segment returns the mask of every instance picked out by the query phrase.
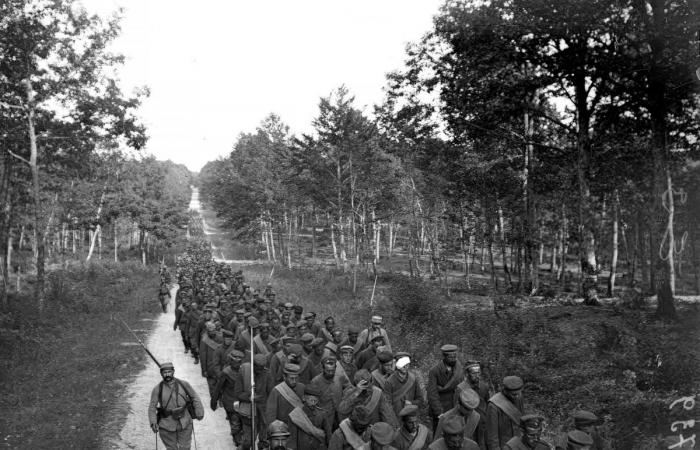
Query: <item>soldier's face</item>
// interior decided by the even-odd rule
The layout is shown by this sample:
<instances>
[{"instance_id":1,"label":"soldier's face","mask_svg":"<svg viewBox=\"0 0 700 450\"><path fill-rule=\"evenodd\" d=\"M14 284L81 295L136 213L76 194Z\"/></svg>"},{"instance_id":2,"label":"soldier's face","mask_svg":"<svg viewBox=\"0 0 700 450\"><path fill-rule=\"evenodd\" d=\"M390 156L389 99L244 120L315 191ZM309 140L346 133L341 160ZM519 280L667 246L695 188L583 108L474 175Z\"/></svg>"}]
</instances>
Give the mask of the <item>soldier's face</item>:
<instances>
[{"instance_id":1,"label":"soldier's face","mask_svg":"<svg viewBox=\"0 0 700 450\"><path fill-rule=\"evenodd\" d=\"M240 367L242 363L242 359L237 357L230 357L230 365L234 368L238 368Z\"/></svg>"},{"instance_id":2,"label":"soldier's face","mask_svg":"<svg viewBox=\"0 0 700 450\"><path fill-rule=\"evenodd\" d=\"M163 370L161 373L163 380L167 382L171 382L173 380L174 376L174 370L173 370L167 369L169 370Z\"/></svg>"},{"instance_id":3,"label":"soldier's face","mask_svg":"<svg viewBox=\"0 0 700 450\"><path fill-rule=\"evenodd\" d=\"M534 448L536 444L540 439L541 435L541 428L534 429L532 428L528 428L524 430L522 438L523 442L529 447Z\"/></svg>"},{"instance_id":4,"label":"soldier's face","mask_svg":"<svg viewBox=\"0 0 700 450\"><path fill-rule=\"evenodd\" d=\"M476 367L474 368L470 368L467 373L469 381L474 384L480 383L479 382L481 377L481 373L480 368Z\"/></svg>"},{"instance_id":5,"label":"soldier's face","mask_svg":"<svg viewBox=\"0 0 700 450\"><path fill-rule=\"evenodd\" d=\"M406 416L408 417L404 417L403 422L404 428L410 433L414 433L416 430L417 432L419 420L417 416Z\"/></svg>"},{"instance_id":6,"label":"soldier's face","mask_svg":"<svg viewBox=\"0 0 700 450\"><path fill-rule=\"evenodd\" d=\"M357 342L358 337L358 333L353 332L348 334L348 338L349 342L353 343L353 344Z\"/></svg>"},{"instance_id":7,"label":"soldier's face","mask_svg":"<svg viewBox=\"0 0 700 450\"><path fill-rule=\"evenodd\" d=\"M520 389L514 390L504 389L504 394L509 400L514 401L519 400L522 396L522 390Z\"/></svg>"},{"instance_id":8,"label":"soldier's face","mask_svg":"<svg viewBox=\"0 0 700 450\"><path fill-rule=\"evenodd\" d=\"M389 375L393 373L394 371L394 361L392 360L388 362L382 364L382 369L384 373L384 374Z\"/></svg>"},{"instance_id":9,"label":"soldier's face","mask_svg":"<svg viewBox=\"0 0 700 450\"><path fill-rule=\"evenodd\" d=\"M449 366L453 366L456 364L457 356L455 352L449 352L443 354L443 360L445 364Z\"/></svg>"},{"instance_id":10,"label":"soldier's face","mask_svg":"<svg viewBox=\"0 0 700 450\"><path fill-rule=\"evenodd\" d=\"M314 395L304 395L304 402L308 407L313 408L317 406L319 401L318 397Z\"/></svg>"},{"instance_id":11,"label":"soldier's face","mask_svg":"<svg viewBox=\"0 0 700 450\"><path fill-rule=\"evenodd\" d=\"M462 433L456 434L444 434L444 439L448 449L455 450L461 448L464 440L464 437Z\"/></svg>"},{"instance_id":12,"label":"soldier's face","mask_svg":"<svg viewBox=\"0 0 700 450\"><path fill-rule=\"evenodd\" d=\"M334 330L335 326L335 324L333 320L330 320L326 321L326 329L331 332Z\"/></svg>"},{"instance_id":13,"label":"soldier's face","mask_svg":"<svg viewBox=\"0 0 700 450\"><path fill-rule=\"evenodd\" d=\"M226 346L230 346L233 341L233 338L230 336L224 336L223 341L224 345Z\"/></svg>"},{"instance_id":14,"label":"soldier's face","mask_svg":"<svg viewBox=\"0 0 700 450\"><path fill-rule=\"evenodd\" d=\"M285 437L271 437L270 440L270 449L273 450L286 450L287 438Z\"/></svg>"},{"instance_id":15,"label":"soldier's face","mask_svg":"<svg viewBox=\"0 0 700 450\"><path fill-rule=\"evenodd\" d=\"M298 376L297 374L293 374L289 373L291 374L285 374L284 376L285 382L289 387L293 388L297 385L298 381Z\"/></svg>"},{"instance_id":16,"label":"soldier's face","mask_svg":"<svg viewBox=\"0 0 700 450\"><path fill-rule=\"evenodd\" d=\"M348 364L352 362L353 356L351 352L345 351L346 352L342 352L340 356L341 356L342 361Z\"/></svg>"},{"instance_id":17,"label":"soldier's face","mask_svg":"<svg viewBox=\"0 0 700 450\"><path fill-rule=\"evenodd\" d=\"M336 368L336 361L334 361L328 360L323 363L323 373L326 378L331 378L335 376Z\"/></svg>"}]
</instances>

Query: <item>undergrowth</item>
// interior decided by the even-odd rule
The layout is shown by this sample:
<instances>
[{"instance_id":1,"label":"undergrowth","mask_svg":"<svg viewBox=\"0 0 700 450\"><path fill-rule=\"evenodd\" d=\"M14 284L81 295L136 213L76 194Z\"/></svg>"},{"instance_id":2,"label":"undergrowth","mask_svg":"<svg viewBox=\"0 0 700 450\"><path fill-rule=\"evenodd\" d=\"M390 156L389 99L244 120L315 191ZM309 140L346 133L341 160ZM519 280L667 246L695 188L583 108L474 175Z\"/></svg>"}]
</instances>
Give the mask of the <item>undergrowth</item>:
<instances>
[{"instance_id":1,"label":"undergrowth","mask_svg":"<svg viewBox=\"0 0 700 450\"><path fill-rule=\"evenodd\" d=\"M143 329L146 324L138 319L156 314L160 309L157 297L159 279L156 266L142 267L138 262L81 264L49 273L47 277L47 295L44 312L39 313L35 299L28 295L11 295L9 308L0 315L0 372L3 382L0 386L0 405L7 414L0 415L0 428L3 432L1 446L22 449L61 448L96 448L100 426L122 393L124 379L136 373L144 364L144 353L132 346L121 346L120 342L132 340L116 317L123 318L133 329Z\"/></svg>"}]
</instances>

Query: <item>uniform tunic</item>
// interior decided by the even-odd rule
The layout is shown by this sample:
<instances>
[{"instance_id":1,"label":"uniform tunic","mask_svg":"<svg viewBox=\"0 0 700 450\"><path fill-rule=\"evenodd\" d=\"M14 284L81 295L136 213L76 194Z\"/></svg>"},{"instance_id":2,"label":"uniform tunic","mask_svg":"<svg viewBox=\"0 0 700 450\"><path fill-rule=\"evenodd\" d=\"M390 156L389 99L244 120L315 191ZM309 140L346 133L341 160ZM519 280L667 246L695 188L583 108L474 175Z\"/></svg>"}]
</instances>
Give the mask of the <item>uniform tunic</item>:
<instances>
[{"instance_id":1,"label":"uniform tunic","mask_svg":"<svg viewBox=\"0 0 700 450\"><path fill-rule=\"evenodd\" d=\"M330 419L327 412L316 408L312 409L306 407L301 409L313 426L323 431L325 436L322 440L305 430L304 427L297 424L293 413L292 412L291 422L289 427L290 435L288 446L293 449L303 450L301 449L316 450L325 450L332 435L332 427Z\"/></svg>"},{"instance_id":2,"label":"uniform tunic","mask_svg":"<svg viewBox=\"0 0 700 450\"><path fill-rule=\"evenodd\" d=\"M502 450L506 443L514 436L520 436L519 418L523 410L523 403L521 398L514 404L506 399L500 401L505 401L514 407L516 411L518 420L517 422L496 405L495 400L499 398L502 399L506 397L502 394L498 393L491 398L487 407L487 424L486 437L488 450Z\"/></svg>"},{"instance_id":3,"label":"uniform tunic","mask_svg":"<svg viewBox=\"0 0 700 450\"><path fill-rule=\"evenodd\" d=\"M338 408L339 419L341 420L348 417L351 413L355 406L366 406L370 411L369 415L371 424L382 421L387 423L397 429L399 425L398 420L385 394L377 386L373 386L369 389L364 391L356 387L348 387L345 391L342 399Z\"/></svg>"},{"instance_id":4,"label":"uniform tunic","mask_svg":"<svg viewBox=\"0 0 700 450\"><path fill-rule=\"evenodd\" d=\"M296 396L296 398L292 397L292 398L299 403L293 404L281 393L285 387L289 388L285 381L275 386L271 391L267 399L266 406L266 423L269 424L276 420L284 421L288 426L290 423L289 413L296 407L301 405L304 391L305 385L298 382L294 388L290 388Z\"/></svg>"},{"instance_id":5,"label":"uniform tunic","mask_svg":"<svg viewBox=\"0 0 700 450\"><path fill-rule=\"evenodd\" d=\"M424 450L428 448L433 439L433 433L424 424L419 424L419 431L418 429L414 435L410 433L402 426L391 444L399 450ZM416 439L421 436L426 436L421 442L416 442Z\"/></svg>"},{"instance_id":6,"label":"uniform tunic","mask_svg":"<svg viewBox=\"0 0 700 450\"><path fill-rule=\"evenodd\" d=\"M429 407L429 411L432 416L436 417L455 406L454 396L457 385L463 380L464 376L463 366L458 360L452 368L448 366L441 360L437 365L430 369L428 376L428 384L427 391Z\"/></svg>"},{"instance_id":7,"label":"uniform tunic","mask_svg":"<svg viewBox=\"0 0 700 450\"><path fill-rule=\"evenodd\" d=\"M402 382L398 370L388 377L385 386L384 391L392 406L394 411L397 415L405 405L406 400L421 407L425 404L425 399L426 395L424 390L420 385L414 372L409 371Z\"/></svg>"}]
</instances>

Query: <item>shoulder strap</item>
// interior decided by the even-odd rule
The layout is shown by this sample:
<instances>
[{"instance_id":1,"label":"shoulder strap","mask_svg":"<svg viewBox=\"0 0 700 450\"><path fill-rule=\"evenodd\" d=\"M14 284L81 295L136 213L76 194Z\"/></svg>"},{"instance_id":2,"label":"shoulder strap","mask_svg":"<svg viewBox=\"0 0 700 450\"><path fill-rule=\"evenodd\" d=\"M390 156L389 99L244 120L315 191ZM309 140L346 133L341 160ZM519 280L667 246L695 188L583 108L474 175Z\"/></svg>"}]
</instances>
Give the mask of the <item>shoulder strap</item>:
<instances>
[{"instance_id":1,"label":"shoulder strap","mask_svg":"<svg viewBox=\"0 0 700 450\"><path fill-rule=\"evenodd\" d=\"M501 393L498 393L491 397L490 402L496 406L507 415L516 426L518 426L520 422L521 412L516 406Z\"/></svg>"},{"instance_id":2,"label":"shoulder strap","mask_svg":"<svg viewBox=\"0 0 700 450\"><path fill-rule=\"evenodd\" d=\"M376 387L373 387L371 397L369 401L365 406L370 412L373 412L377 407L378 406L381 399L382 393L383 392L380 388Z\"/></svg>"},{"instance_id":3,"label":"shoulder strap","mask_svg":"<svg viewBox=\"0 0 700 450\"><path fill-rule=\"evenodd\" d=\"M178 385L180 385L183 389L187 397L186 401L192 401L193 399L193 397L186 387L182 381L176 378L175 379Z\"/></svg>"},{"instance_id":4,"label":"shoulder strap","mask_svg":"<svg viewBox=\"0 0 700 450\"><path fill-rule=\"evenodd\" d=\"M162 399L163 383L163 381L162 380L159 384L159 393L158 398L162 409L164 407Z\"/></svg>"},{"instance_id":5,"label":"shoulder strap","mask_svg":"<svg viewBox=\"0 0 700 450\"><path fill-rule=\"evenodd\" d=\"M428 436L428 430L426 426L422 424L419 424L418 429L417 435L411 443L407 450L419 450L423 448L426 440Z\"/></svg>"}]
</instances>

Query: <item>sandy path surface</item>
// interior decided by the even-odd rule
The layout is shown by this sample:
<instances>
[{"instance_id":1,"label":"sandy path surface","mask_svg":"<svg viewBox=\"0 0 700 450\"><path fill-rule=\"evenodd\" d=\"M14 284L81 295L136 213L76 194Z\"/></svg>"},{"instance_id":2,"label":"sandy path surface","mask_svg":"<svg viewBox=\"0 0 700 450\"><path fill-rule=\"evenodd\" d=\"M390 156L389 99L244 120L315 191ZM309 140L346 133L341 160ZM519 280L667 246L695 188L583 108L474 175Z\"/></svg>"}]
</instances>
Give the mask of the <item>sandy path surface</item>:
<instances>
[{"instance_id":1,"label":"sandy path surface","mask_svg":"<svg viewBox=\"0 0 700 450\"><path fill-rule=\"evenodd\" d=\"M175 377L188 381L199 395L205 407L205 418L201 421L194 421L194 431L198 450L214 450L235 449L230 433L230 429L223 408L212 411L209 406L210 398L206 381L201 375L201 367L193 363L193 359L189 354L185 354L179 330L174 331L172 327L174 322L174 301L168 304L168 312L160 315L154 324L153 331L147 339L143 339L145 344L160 362L171 361L175 367ZM119 438L109 443L107 449L156 449L155 437L148 422L147 411L152 390L161 380L159 371L155 364L149 363L143 371L138 374L128 387L125 395L128 401L129 413L124 425L119 434ZM192 209L199 210L198 191L194 189L190 205ZM171 290L171 299L174 299L177 291L177 284ZM159 438L158 443L159 450L165 448ZM194 441L191 448L195 449Z\"/></svg>"}]
</instances>

